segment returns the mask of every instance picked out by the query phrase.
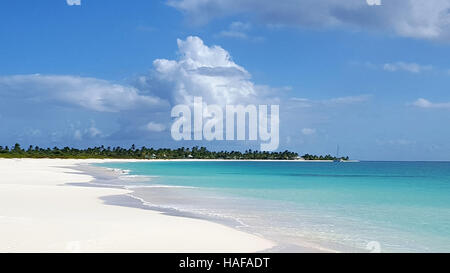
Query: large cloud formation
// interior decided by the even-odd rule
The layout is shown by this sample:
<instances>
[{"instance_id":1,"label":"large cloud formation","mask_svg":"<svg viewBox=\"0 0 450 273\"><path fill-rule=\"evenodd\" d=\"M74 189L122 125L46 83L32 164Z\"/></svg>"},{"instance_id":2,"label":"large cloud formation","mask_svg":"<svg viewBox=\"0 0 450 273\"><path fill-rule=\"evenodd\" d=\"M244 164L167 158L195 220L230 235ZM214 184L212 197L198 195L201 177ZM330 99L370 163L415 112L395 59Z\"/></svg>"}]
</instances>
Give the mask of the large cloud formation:
<instances>
[{"instance_id":1,"label":"large cloud formation","mask_svg":"<svg viewBox=\"0 0 450 273\"><path fill-rule=\"evenodd\" d=\"M366 0L285 0L281 1L263 0L169 0L168 4L187 14L188 18L194 23L205 23L215 18L244 14L249 15L253 20L267 25L284 26L317 27L352 27L358 29L372 29L386 31L399 36L439 40L450 40L450 0L434 0L430 1L418 0L383 0L381 5L368 5Z\"/></svg>"},{"instance_id":2,"label":"large cloud formation","mask_svg":"<svg viewBox=\"0 0 450 273\"><path fill-rule=\"evenodd\" d=\"M271 88L255 85L250 79L250 75L245 69L234 62L228 52L219 46L206 46L199 37L190 36L183 40L177 39L179 60L156 59L153 63L153 68L150 74L142 76L135 82L127 85L113 83L100 79L67 75L42 75L38 74L26 75L0 76L0 92L4 97L19 96L24 98L57 102L83 107L87 109L102 112L116 112L124 110L133 110L145 107L149 109L164 106L168 109L169 104L173 105L181 103L190 104L195 96L201 96L205 102L222 105L250 101L254 102L257 96L268 92Z\"/></svg>"},{"instance_id":3,"label":"large cloud formation","mask_svg":"<svg viewBox=\"0 0 450 273\"><path fill-rule=\"evenodd\" d=\"M180 56L178 60L157 59L153 63L154 68L151 75L142 77L138 80L141 88L170 101L173 104L191 104L194 96L201 96L205 102L217 104L221 105L247 101L251 98L255 98L262 86L256 86L250 79L250 75L245 69L234 62L228 52L219 46L206 46L199 37L190 36L183 40L178 39L177 42Z\"/></svg>"},{"instance_id":4,"label":"large cloud formation","mask_svg":"<svg viewBox=\"0 0 450 273\"><path fill-rule=\"evenodd\" d=\"M5 116L12 122L19 114L22 118L18 124L13 125L17 127L27 126L52 135L53 142L75 139L77 141L93 141L97 138L107 138L119 141L134 139L144 139L156 134L165 134L169 126L171 106L178 104L191 104L195 96L202 96L204 103L222 105L256 103L273 99L274 89L254 84L247 70L233 61L229 53L220 46L206 46L199 37L190 36L183 40L177 40L179 57L175 60L161 59L153 60L151 72L134 80L130 79L127 83L116 83L102 79L69 75L49 75L37 74L0 76L0 95L1 99L0 115ZM60 124L54 129L53 123ZM42 138L50 138L46 135L42 134ZM39 120L39 124L30 120Z\"/></svg>"},{"instance_id":5,"label":"large cloud formation","mask_svg":"<svg viewBox=\"0 0 450 273\"><path fill-rule=\"evenodd\" d=\"M135 81L128 84L117 84L106 80L68 75L43 75L39 74L23 75L0 76L0 94L5 98L21 98L30 101L62 105L76 106L99 112L116 112L128 110L146 109L147 112L157 110L170 110L168 106L182 103L191 104L195 96L201 96L206 103L223 105L258 101L268 96L272 89L268 87L255 85L250 79L250 75L247 70L235 63L228 52L219 46L206 46L199 37L190 36L183 40L177 39L180 59L176 60L158 59L153 62L153 68L149 74L141 76Z\"/></svg>"}]
</instances>

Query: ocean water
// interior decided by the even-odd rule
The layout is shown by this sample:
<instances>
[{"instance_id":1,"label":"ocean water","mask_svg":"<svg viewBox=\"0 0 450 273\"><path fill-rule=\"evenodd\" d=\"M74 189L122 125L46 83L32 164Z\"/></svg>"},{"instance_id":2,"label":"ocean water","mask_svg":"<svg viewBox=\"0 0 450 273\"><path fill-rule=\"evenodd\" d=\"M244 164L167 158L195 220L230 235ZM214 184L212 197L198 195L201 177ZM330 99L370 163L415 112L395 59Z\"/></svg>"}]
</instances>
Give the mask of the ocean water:
<instances>
[{"instance_id":1,"label":"ocean water","mask_svg":"<svg viewBox=\"0 0 450 273\"><path fill-rule=\"evenodd\" d=\"M129 170L129 175L143 176L147 179L137 181L127 180L123 184L134 189L133 195L150 206L174 209L219 219L226 219L237 228L261 235L279 243L279 251L301 251L307 249L359 252L379 251L384 252L450 252L450 162L365 162L343 163L308 162L263 162L246 161L182 162L169 161L163 162L111 163L98 165L105 167Z\"/></svg>"}]
</instances>

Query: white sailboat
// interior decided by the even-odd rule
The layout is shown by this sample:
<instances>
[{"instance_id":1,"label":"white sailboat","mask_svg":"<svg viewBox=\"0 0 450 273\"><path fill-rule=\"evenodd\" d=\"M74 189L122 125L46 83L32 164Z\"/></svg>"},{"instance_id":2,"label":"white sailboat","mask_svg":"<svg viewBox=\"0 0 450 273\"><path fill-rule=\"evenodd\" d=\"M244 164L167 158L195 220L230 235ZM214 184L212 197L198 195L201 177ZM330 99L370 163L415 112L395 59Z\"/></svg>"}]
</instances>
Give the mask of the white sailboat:
<instances>
[{"instance_id":1,"label":"white sailboat","mask_svg":"<svg viewBox=\"0 0 450 273\"><path fill-rule=\"evenodd\" d=\"M336 160L335 158L334 162L342 162L345 161L341 158L339 158L339 145L337 145Z\"/></svg>"}]
</instances>

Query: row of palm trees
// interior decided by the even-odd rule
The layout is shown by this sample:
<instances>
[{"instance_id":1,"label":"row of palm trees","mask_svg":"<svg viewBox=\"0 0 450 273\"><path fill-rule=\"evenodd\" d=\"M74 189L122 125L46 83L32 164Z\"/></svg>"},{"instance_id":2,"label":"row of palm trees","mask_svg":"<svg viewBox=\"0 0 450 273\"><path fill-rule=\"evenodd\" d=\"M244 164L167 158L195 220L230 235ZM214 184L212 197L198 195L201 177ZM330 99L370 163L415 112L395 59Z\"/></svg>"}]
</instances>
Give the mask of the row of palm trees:
<instances>
[{"instance_id":1,"label":"row of palm trees","mask_svg":"<svg viewBox=\"0 0 450 273\"><path fill-rule=\"evenodd\" d=\"M18 143L12 148L0 146L0 157L7 158L75 158L79 159L96 158L138 159L242 159L273 160L288 160L299 159L298 153L288 151L280 152L274 152L245 150L245 152L235 151L210 151L206 148L196 146L192 148L187 148L183 147L176 149L171 149L163 148L157 149L144 147L138 148L134 145L127 149L120 147L106 147L102 146L83 149L79 149L66 147L62 148L55 147L51 149L49 148L41 148L37 146L30 146L25 150ZM302 157L307 160L332 160L337 159L330 156L318 156L306 154Z\"/></svg>"},{"instance_id":2,"label":"row of palm trees","mask_svg":"<svg viewBox=\"0 0 450 273\"><path fill-rule=\"evenodd\" d=\"M339 158L329 155L329 154L324 156L320 155L321 156L306 154L302 156L303 159L308 160L342 160L349 160L349 158L348 156L344 157L339 157Z\"/></svg>"},{"instance_id":3,"label":"row of palm trees","mask_svg":"<svg viewBox=\"0 0 450 273\"><path fill-rule=\"evenodd\" d=\"M103 146L83 149L79 149L67 147L61 148L56 147L52 148L41 148L37 146L30 146L25 150L17 143L14 147L10 148L8 146L4 147L0 146L0 157L15 158L107 158L130 159L281 159L294 159L298 157L297 153L287 151L281 152L265 152L248 150L244 152L234 151L219 151L221 152L210 151L203 147L184 148L172 149L163 148L157 149L144 147L138 148L134 145L127 149L120 147L105 147Z\"/></svg>"}]
</instances>

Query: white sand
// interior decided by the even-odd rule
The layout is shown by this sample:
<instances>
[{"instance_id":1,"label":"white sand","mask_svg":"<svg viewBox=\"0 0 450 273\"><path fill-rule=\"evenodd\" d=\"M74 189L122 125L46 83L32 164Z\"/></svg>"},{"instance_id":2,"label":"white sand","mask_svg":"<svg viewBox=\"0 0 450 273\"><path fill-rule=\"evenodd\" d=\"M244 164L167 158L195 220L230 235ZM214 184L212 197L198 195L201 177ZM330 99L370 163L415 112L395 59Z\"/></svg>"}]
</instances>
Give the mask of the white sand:
<instances>
[{"instance_id":1,"label":"white sand","mask_svg":"<svg viewBox=\"0 0 450 273\"><path fill-rule=\"evenodd\" d=\"M165 215L155 211L104 204L99 197L129 193L128 190L71 186L64 183L87 182L94 178L63 167L70 167L80 163L97 162L105 162L101 160L22 159L0 159L0 252L255 252L274 247L273 243L259 237L208 221Z\"/></svg>"}]
</instances>

